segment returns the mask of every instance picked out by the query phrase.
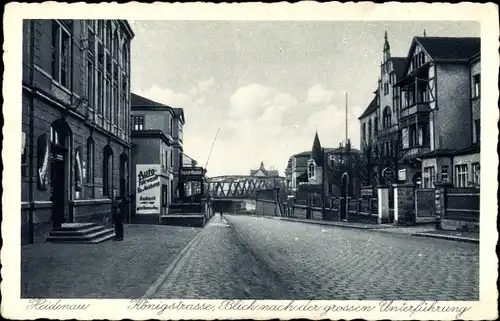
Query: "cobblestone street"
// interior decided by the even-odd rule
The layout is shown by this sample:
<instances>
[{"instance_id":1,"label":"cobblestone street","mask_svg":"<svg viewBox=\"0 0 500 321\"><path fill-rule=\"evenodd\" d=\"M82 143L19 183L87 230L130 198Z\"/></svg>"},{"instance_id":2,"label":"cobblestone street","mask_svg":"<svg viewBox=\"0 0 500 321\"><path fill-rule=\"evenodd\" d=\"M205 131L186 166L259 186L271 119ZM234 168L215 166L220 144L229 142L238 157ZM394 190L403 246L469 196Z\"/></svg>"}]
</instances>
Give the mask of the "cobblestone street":
<instances>
[{"instance_id":1,"label":"cobblestone street","mask_svg":"<svg viewBox=\"0 0 500 321\"><path fill-rule=\"evenodd\" d=\"M256 217L227 215L224 222L218 216L214 217L191 248L175 267L152 298L196 298L213 299L218 298L317 299L342 300L371 299L440 300L479 300L479 246L475 244L402 235L388 234L335 227L315 225Z\"/></svg>"}]
</instances>

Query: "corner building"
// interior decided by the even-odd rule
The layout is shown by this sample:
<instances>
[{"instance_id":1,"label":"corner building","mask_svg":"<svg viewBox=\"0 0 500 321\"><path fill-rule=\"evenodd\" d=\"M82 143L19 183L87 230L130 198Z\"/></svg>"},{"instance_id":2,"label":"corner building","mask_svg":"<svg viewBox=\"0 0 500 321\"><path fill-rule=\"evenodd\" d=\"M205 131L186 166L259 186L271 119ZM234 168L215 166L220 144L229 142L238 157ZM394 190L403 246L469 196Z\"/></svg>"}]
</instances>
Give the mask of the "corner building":
<instances>
[{"instance_id":1,"label":"corner building","mask_svg":"<svg viewBox=\"0 0 500 321\"><path fill-rule=\"evenodd\" d=\"M22 113L22 135L23 139L21 173L21 225L22 243L43 242L52 228L68 222L92 222L107 224L111 219L111 197L130 194L129 174L130 140L130 48L134 33L126 20L23 20Z\"/></svg>"}]
</instances>

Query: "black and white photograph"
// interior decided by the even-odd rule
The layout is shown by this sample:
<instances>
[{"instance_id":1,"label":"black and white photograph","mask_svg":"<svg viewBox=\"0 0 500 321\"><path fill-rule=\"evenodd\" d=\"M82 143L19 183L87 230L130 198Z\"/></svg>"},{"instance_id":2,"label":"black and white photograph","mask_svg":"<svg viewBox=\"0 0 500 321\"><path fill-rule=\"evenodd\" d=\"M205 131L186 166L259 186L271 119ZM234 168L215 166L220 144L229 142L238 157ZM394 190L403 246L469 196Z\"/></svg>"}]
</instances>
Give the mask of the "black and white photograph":
<instances>
[{"instance_id":1,"label":"black and white photograph","mask_svg":"<svg viewBox=\"0 0 500 321\"><path fill-rule=\"evenodd\" d=\"M2 302L2 316L14 318L246 319L389 319L492 320L498 318L496 239L498 143L498 7L493 4L343 4L306 2L291 4L61 4L8 4L6 11L4 55L3 200L2 293L13 293Z\"/></svg>"}]
</instances>

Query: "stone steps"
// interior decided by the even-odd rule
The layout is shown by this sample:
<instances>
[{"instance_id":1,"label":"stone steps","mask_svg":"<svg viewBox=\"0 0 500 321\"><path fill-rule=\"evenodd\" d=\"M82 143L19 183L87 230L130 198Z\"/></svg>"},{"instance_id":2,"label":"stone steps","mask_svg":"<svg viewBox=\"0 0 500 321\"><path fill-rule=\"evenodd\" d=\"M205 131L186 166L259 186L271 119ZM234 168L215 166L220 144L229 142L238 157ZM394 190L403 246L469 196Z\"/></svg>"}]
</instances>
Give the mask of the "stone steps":
<instances>
[{"instance_id":1,"label":"stone steps","mask_svg":"<svg viewBox=\"0 0 500 321\"><path fill-rule=\"evenodd\" d=\"M85 243L96 244L113 238L115 235L114 229L103 226L93 223L66 223L61 226L53 229L46 239L47 242L58 243Z\"/></svg>"}]
</instances>

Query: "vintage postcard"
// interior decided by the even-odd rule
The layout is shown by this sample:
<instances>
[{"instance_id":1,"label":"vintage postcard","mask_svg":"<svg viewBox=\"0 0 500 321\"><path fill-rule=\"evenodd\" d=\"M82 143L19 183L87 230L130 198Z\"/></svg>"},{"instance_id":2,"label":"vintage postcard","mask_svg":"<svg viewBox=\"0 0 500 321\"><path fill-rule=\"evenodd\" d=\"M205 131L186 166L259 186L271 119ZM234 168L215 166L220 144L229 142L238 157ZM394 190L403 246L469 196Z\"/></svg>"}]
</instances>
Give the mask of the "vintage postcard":
<instances>
[{"instance_id":1,"label":"vintage postcard","mask_svg":"<svg viewBox=\"0 0 500 321\"><path fill-rule=\"evenodd\" d=\"M498 108L498 8L495 4L307 3L178 4L69 4L50 2L35 4L7 3L4 19L3 132L2 317L18 319L299 319L492 320L498 318L497 265L496 247Z\"/></svg>"}]
</instances>

